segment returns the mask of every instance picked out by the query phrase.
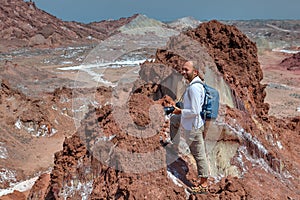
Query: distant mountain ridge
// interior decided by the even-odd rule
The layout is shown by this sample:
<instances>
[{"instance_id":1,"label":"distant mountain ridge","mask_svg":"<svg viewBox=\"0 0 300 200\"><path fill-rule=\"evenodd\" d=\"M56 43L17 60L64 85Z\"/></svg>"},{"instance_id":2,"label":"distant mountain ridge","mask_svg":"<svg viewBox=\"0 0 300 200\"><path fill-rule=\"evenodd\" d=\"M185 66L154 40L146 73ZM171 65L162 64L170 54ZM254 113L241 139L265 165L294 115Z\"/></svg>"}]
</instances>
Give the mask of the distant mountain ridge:
<instances>
[{"instance_id":1,"label":"distant mountain ridge","mask_svg":"<svg viewBox=\"0 0 300 200\"><path fill-rule=\"evenodd\" d=\"M63 21L52 15L36 7L35 3L21 0L2 0L0 7L0 52L5 52L24 47L53 47L96 43L118 32L137 33L143 34L151 32L159 36L172 36L174 33L184 31L191 28L195 28L202 23L191 16L181 18L171 22L163 22L153 19L141 14L136 14L127 18L121 18L117 20L106 20L85 24L72 21L72 22ZM299 30L300 32L299 20L231 20L227 21L222 21L223 23L236 26L252 40L256 42L258 48L271 49L285 47L296 47L300 45Z\"/></svg>"},{"instance_id":2,"label":"distant mountain ridge","mask_svg":"<svg viewBox=\"0 0 300 200\"><path fill-rule=\"evenodd\" d=\"M157 36L164 37L170 37L174 35L179 33L179 32L163 23L162 22L148 17L144 15L138 14L137 16L128 23L120 27L119 30L124 33L137 34L141 34L143 35L147 33L153 33Z\"/></svg>"},{"instance_id":3,"label":"distant mountain ridge","mask_svg":"<svg viewBox=\"0 0 300 200\"><path fill-rule=\"evenodd\" d=\"M175 30L181 30L179 31L189 28L195 28L201 24L201 21L198 20L194 18L189 16L190 17L184 17L168 23L167 24L173 28L177 29Z\"/></svg>"},{"instance_id":4,"label":"distant mountain ridge","mask_svg":"<svg viewBox=\"0 0 300 200\"><path fill-rule=\"evenodd\" d=\"M138 33L143 34L150 32L168 37L174 35L177 31L163 23L157 20L149 18L145 15L137 14L127 18L121 18L118 20L105 20L97 22L93 22L86 24L75 22L63 21L48 13L36 7L35 2L26 2L22 0L3 0L0 6L0 21L2 22L0 25L0 38L1 43L0 48L0 52L5 52L22 47L52 47L72 45L96 43L106 38L119 32L124 32L134 34Z\"/></svg>"},{"instance_id":5,"label":"distant mountain ridge","mask_svg":"<svg viewBox=\"0 0 300 200\"><path fill-rule=\"evenodd\" d=\"M86 24L75 22L69 22L63 21L48 13L36 7L35 2L25 2L22 0L3 0L0 6L0 36L1 40L0 51L7 51L7 49L12 49L20 47L41 46L52 47L67 44L90 43L105 39L109 34L137 16L135 15L129 18L122 18L119 20L103 21L94 23Z\"/></svg>"}]
</instances>

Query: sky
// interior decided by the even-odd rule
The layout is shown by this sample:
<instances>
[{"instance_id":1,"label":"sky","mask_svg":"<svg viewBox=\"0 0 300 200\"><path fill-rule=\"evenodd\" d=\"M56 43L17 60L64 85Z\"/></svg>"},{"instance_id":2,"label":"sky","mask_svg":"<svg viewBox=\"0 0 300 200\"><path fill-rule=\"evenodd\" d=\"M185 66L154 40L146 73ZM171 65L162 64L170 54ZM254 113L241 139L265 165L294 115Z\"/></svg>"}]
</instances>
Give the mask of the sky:
<instances>
[{"instance_id":1,"label":"sky","mask_svg":"<svg viewBox=\"0 0 300 200\"><path fill-rule=\"evenodd\" d=\"M112 19L118 19L124 17L129 17L135 14L143 14L148 17L163 21L172 21L180 18L189 16L200 20L210 20L214 19L221 20L239 20L262 19L300 19L300 0L32 0L36 5L39 8L65 21L74 21L86 23L97 21Z\"/></svg>"}]
</instances>

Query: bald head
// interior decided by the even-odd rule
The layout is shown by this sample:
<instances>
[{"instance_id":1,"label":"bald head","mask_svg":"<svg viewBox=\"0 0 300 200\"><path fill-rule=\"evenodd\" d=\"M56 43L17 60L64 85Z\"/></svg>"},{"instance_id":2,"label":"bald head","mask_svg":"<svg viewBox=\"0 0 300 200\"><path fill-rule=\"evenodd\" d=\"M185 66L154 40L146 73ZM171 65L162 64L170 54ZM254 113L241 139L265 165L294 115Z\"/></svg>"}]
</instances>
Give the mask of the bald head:
<instances>
[{"instance_id":1,"label":"bald head","mask_svg":"<svg viewBox=\"0 0 300 200\"><path fill-rule=\"evenodd\" d=\"M188 67L192 69L194 68L194 64L193 61L188 61L184 63L184 66Z\"/></svg>"},{"instance_id":2,"label":"bald head","mask_svg":"<svg viewBox=\"0 0 300 200\"><path fill-rule=\"evenodd\" d=\"M194 66L194 65L193 61L188 61L186 62L185 62L182 68L182 74L188 81L192 81L194 77L195 78L198 74L198 72Z\"/></svg>"}]
</instances>

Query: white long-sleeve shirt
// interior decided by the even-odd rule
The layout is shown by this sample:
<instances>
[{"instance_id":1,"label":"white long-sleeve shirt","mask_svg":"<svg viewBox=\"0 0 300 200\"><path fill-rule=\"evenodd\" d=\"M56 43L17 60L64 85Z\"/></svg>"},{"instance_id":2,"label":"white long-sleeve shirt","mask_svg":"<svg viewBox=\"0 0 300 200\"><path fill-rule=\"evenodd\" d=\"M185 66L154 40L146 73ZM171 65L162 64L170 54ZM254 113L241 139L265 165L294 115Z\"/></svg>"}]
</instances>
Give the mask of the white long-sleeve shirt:
<instances>
[{"instance_id":1,"label":"white long-sleeve shirt","mask_svg":"<svg viewBox=\"0 0 300 200\"><path fill-rule=\"evenodd\" d=\"M201 128L204 124L204 122L200 115L200 113L202 110L202 106L204 102L204 95L205 95L203 86L201 83L197 83L193 84L193 82L197 81L198 82L202 80L197 76L191 81L184 94L183 99L184 108L181 111L181 123L184 129L187 130L192 130L193 126L196 129Z\"/></svg>"}]
</instances>

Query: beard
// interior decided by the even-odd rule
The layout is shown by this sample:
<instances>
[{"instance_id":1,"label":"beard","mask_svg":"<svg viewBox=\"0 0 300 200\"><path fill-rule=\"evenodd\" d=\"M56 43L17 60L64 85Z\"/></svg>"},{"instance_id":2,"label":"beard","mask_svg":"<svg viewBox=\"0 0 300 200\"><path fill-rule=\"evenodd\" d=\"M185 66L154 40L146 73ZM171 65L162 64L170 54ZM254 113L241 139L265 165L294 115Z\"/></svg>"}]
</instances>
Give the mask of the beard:
<instances>
[{"instance_id":1,"label":"beard","mask_svg":"<svg viewBox=\"0 0 300 200\"><path fill-rule=\"evenodd\" d=\"M184 75L185 79L187 79L190 83L194 78L195 76L193 72L192 73L186 74Z\"/></svg>"}]
</instances>

